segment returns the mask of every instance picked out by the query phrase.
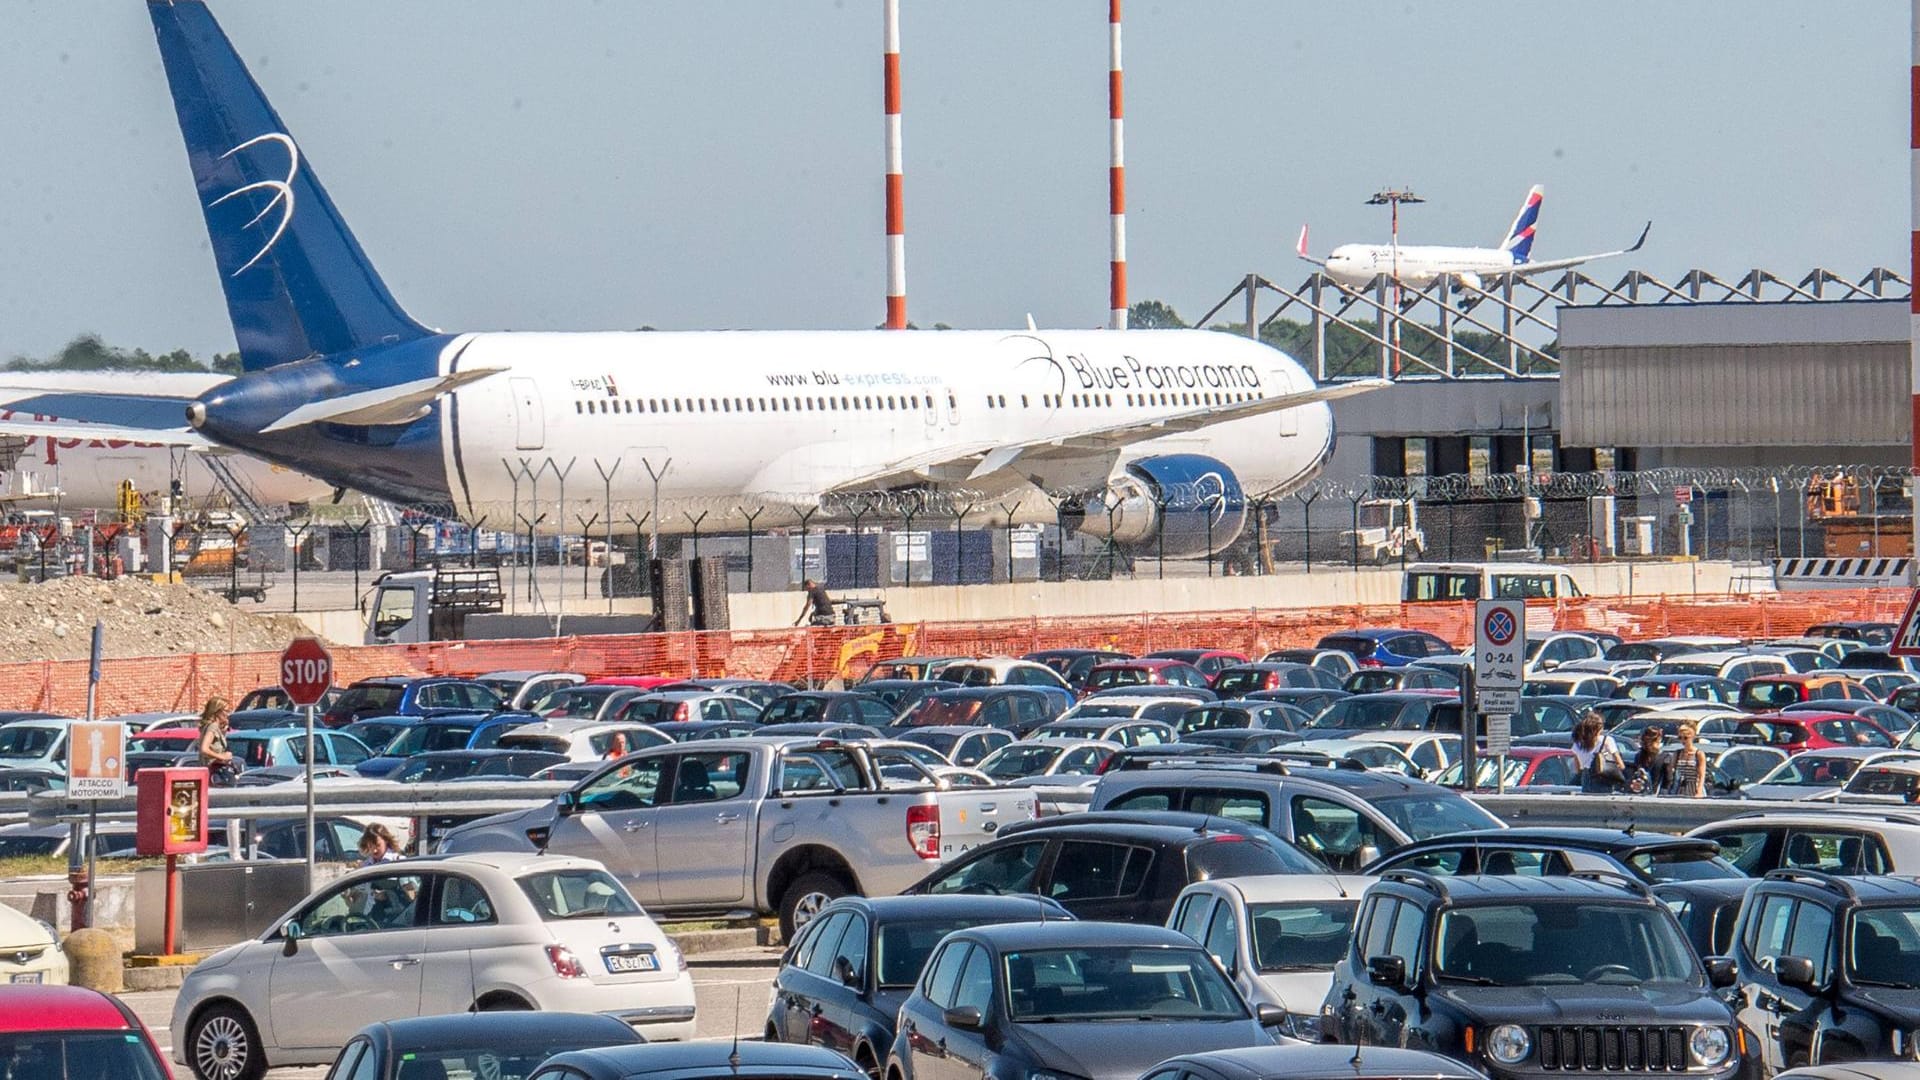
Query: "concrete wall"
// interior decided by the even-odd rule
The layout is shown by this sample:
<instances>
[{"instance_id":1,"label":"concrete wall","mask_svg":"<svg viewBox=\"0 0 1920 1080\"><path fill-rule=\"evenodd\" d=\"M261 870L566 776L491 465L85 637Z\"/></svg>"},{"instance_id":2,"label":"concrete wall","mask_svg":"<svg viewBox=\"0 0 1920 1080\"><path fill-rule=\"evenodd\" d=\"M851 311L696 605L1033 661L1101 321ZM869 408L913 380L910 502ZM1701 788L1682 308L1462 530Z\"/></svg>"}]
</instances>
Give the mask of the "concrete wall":
<instances>
[{"instance_id":1,"label":"concrete wall","mask_svg":"<svg viewBox=\"0 0 1920 1080\"><path fill-rule=\"evenodd\" d=\"M1204 577L1092 582L1033 582L962 587L940 586L861 591L860 597L879 596L896 622L967 621L1030 617L1063 617L1136 614L1141 612L1216 611L1397 603L1402 579L1397 568L1381 570L1293 572L1261 577ZM1577 565L1567 568L1584 593L1597 596L1725 594L1730 590L1733 569L1729 563L1655 563ZM790 626L805 604L802 592L733 594L730 607L734 629L765 629Z\"/></svg>"}]
</instances>

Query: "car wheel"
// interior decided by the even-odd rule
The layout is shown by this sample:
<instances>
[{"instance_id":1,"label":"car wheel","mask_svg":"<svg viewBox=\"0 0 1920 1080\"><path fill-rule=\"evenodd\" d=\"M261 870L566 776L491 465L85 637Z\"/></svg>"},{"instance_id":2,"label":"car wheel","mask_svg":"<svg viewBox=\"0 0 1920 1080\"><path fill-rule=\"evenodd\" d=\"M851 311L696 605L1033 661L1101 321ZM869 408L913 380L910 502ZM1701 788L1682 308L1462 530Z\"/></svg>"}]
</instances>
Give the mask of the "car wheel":
<instances>
[{"instance_id":1,"label":"car wheel","mask_svg":"<svg viewBox=\"0 0 1920 1080\"><path fill-rule=\"evenodd\" d=\"M856 1063L866 1075L874 1080L880 1080L881 1068L871 1048L863 1045L856 1051L855 1058Z\"/></svg>"},{"instance_id":2,"label":"car wheel","mask_svg":"<svg viewBox=\"0 0 1920 1080\"><path fill-rule=\"evenodd\" d=\"M192 1071L202 1080L258 1080L265 1072L265 1059L256 1027L243 1009L231 1004L220 1004L207 1009L193 1023L189 1033L187 1058Z\"/></svg>"},{"instance_id":3,"label":"car wheel","mask_svg":"<svg viewBox=\"0 0 1920 1080\"><path fill-rule=\"evenodd\" d=\"M779 916L783 940L792 941L796 933L824 907L833 900L849 894L853 889L837 875L822 871L812 871L801 875L790 884L781 898Z\"/></svg>"}]
</instances>

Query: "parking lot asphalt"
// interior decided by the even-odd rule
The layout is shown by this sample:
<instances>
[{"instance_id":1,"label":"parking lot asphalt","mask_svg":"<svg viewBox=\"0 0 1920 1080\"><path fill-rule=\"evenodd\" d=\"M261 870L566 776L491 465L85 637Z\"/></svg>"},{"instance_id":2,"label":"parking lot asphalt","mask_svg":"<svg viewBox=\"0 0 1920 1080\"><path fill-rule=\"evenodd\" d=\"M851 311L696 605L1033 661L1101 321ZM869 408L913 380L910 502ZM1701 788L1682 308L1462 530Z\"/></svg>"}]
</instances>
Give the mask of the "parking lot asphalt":
<instances>
[{"instance_id":1,"label":"parking lot asphalt","mask_svg":"<svg viewBox=\"0 0 1920 1080\"><path fill-rule=\"evenodd\" d=\"M708 1039L758 1036L763 1029L770 989L780 954L777 947L701 955L693 959L692 969L696 992L697 1014L696 1024L697 1038ZM176 995L174 990L125 993L122 998L150 1028L163 1051L171 1057L172 1041L168 1026ZM267 1074L271 1080L301 1080L325 1077L327 1066L272 1069ZM176 1076L189 1080L191 1071L176 1065Z\"/></svg>"}]
</instances>

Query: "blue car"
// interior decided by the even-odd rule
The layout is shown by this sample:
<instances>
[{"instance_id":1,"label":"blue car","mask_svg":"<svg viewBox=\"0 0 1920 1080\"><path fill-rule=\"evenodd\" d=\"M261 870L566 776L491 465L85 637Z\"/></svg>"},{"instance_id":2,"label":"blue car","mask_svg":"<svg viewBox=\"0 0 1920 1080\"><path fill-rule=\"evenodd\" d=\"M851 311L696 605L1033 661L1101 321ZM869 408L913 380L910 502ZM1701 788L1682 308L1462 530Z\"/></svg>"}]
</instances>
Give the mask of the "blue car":
<instances>
[{"instance_id":1,"label":"blue car","mask_svg":"<svg viewBox=\"0 0 1920 1080\"><path fill-rule=\"evenodd\" d=\"M397 715L423 716L496 711L504 706L501 695L490 687L473 680L444 677L424 677L386 676L361 680L352 684L319 715L319 722L330 728L340 728L356 721L373 717Z\"/></svg>"},{"instance_id":2,"label":"blue car","mask_svg":"<svg viewBox=\"0 0 1920 1080\"><path fill-rule=\"evenodd\" d=\"M1458 654L1457 648L1433 634L1425 631L1399 628L1374 628L1344 631L1323 637L1316 645L1317 649L1344 652L1354 657L1360 667L1400 667L1424 658Z\"/></svg>"},{"instance_id":3,"label":"blue car","mask_svg":"<svg viewBox=\"0 0 1920 1080\"><path fill-rule=\"evenodd\" d=\"M402 729L378 756L374 756L356 765L361 775L371 778L386 778L398 771L412 755L435 751L488 749L496 746L500 736L516 727L537 722L539 718L529 713L504 713L474 714L423 719Z\"/></svg>"},{"instance_id":4,"label":"blue car","mask_svg":"<svg viewBox=\"0 0 1920 1080\"><path fill-rule=\"evenodd\" d=\"M281 728L229 732L227 745L244 770L304 764L305 728ZM341 732L316 730L314 738L319 749L314 763L347 766L357 765L371 758L371 751L357 739Z\"/></svg>"}]
</instances>

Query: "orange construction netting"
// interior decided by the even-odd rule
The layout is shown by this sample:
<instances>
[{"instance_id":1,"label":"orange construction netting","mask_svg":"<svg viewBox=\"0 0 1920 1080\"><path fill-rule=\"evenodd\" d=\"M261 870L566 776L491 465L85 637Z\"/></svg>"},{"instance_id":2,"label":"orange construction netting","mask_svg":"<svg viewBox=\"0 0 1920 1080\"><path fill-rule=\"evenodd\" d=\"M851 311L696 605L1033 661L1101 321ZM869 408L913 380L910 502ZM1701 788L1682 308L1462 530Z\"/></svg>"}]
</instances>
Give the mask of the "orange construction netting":
<instances>
[{"instance_id":1,"label":"orange construction netting","mask_svg":"<svg viewBox=\"0 0 1920 1080\"><path fill-rule=\"evenodd\" d=\"M877 661L908 655L1015 655L1055 647L1105 647L1136 654L1163 648L1204 645L1258 656L1274 648L1308 646L1326 634L1359 626L1399 626L1424 629L1463 646L1471 637L1472 603L1374 605L819 628L443 642L417 645L332 648L337 684L382 674L474 675L497 670L569 670L590 674L733 675L791 681L856 677ZM1740 597L1587 598L1557 601L1549 610L1554 628L1607 630L1634 639L1694 633L1759 638L1796 635L1815 623L1852 619L1896 621L1911 597L1905 589L1778 593ZM101 716L153 711L194 711L212 694L235 698L278 681L278 653L192 654L104 661L97 708ZM77 715L85 709L88 663L76 660L0 664L0 708ZM1539 629L1548 613L1536 601L1528 622Z\"/></svg>"}]
</instances>

